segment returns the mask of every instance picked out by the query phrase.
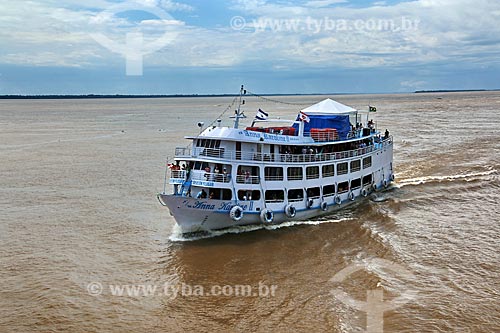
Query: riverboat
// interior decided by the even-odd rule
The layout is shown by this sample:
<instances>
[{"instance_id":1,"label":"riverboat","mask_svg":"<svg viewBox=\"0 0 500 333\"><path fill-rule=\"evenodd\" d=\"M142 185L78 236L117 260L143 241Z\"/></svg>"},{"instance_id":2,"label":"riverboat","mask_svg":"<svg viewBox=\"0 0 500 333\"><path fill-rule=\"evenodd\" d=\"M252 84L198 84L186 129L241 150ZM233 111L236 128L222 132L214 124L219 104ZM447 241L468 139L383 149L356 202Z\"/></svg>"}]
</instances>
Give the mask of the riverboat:
<instances>
[{"instance_id":1,"label":"riverboat","mask_svg":"<svg viewBox=\"0 0 500 333\"><path fill-rule=\"evenodd\" d=\"M192 143L187 147L175 148L175 159L169 163L165 173L165 184L163 192L157 195L159 202L168 209L183 233L201 232L246 225L271 224L307 220L334 213L340 209L375 192L387 188L394 179L393 158L393 139L387 130L382 134L368 115L377 110L370 105L367 111L360 111L330 99L326 99L292 114L287 126L276 126L265 111L259 109L251 126L245 127L240 126L241 120L246 118L242 109L246 91L242 86L231 127L223 127L219 118L213 125L203 128L203 123L198 124L202 129L199 135L185 137ZM171 185L172 191L167 194L167 184Z\"/></svg>"}]
</instances>

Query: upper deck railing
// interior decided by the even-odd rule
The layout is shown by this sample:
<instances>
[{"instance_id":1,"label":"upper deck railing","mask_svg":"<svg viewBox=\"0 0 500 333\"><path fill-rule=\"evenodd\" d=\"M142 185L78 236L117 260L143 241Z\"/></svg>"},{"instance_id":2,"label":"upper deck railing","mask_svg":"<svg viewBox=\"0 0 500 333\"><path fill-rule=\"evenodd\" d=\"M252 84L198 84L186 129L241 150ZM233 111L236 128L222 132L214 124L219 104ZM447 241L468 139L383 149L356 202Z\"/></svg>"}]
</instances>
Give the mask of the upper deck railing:
<instances>
[{"instance_id":1,"label":"upper deck railing","mask_svg":"<svg viewBox=\"0 0 500 333\"><path fill-rule=\"evenodd\" d=\"M324 153L319 152L298 154L280 153L265 153L242 151L233 151L222 148L186 147L187 148L179 147L175 149L175 158L191 158L202 157L205 159L213 159L218 161L223 160L231 162L240 161L253 161L275 163L291 163L318 162L334 160L338 160L360 156L382 149L392 144L392 135L390 137L381 141L368 146L352 150L338 152Z\"/></svg>"}]
</instances>

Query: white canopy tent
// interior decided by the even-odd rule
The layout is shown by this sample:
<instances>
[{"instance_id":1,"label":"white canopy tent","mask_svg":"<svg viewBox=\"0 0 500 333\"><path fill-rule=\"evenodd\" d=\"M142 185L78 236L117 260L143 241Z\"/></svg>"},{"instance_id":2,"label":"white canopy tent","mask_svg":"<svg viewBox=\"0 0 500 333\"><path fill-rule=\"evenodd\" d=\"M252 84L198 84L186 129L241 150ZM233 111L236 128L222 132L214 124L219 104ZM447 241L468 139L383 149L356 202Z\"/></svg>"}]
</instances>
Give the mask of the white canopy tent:
<instances>
[{"instance_id":1,"label":"white canopy tent","mask_svg":"<svg viewBox=\"0 0 500 333\"><path fill-rule=\"evenodd\" d=\"M329 98L318 103L301 110L303 112L307 115L350 115L354 114L358 112L357 110L353 108L335 101Z\"/></svg>"}]
</instances>

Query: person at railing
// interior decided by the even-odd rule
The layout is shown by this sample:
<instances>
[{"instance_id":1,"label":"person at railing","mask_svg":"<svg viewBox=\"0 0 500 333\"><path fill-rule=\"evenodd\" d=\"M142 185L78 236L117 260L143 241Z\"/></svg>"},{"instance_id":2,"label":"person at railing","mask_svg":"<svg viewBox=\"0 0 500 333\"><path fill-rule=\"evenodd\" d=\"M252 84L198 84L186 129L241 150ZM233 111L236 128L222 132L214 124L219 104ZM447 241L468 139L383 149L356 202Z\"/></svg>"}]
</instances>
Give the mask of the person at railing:
<instances>
[{"instance_id":1,"label":"person at railing","mask_svg":"<svg viewBox=\"0 0 500 333\"><path fill-rule=\"evenodd\" d=\"M186 181L188 181L190 177L192 168L192 165L193 167L192 163L189 163L187 167L185 166L187 165L183 164L183 170L185 170L186 174Z\"/></svg>"},{"instance_id":2,"label":"person at railing","mask_svg":"<svg viewBox=\"0 0 500 333\"><path fill-rule=\"evenodd\" d=\"M245 183L251 183L250 171L249 173L248 169L245 173Z\"/></svg>"},{"instance_id":3,"label":"person at railing","mask_svg":"<svg viewBox=\"0 0 500 333\"><path fill-rule=\"evenodd\" d=\"M228 176L227 169L225 168L223 168L223 182L228 182Z\"/></svg>"},{"instance_id":4,"label":"person at railing","mask_svg":"<svg viewBox=\"0 0 500 333\"><path fill-rule=\"evenodd\" d=\"M173 171L177 171L180 170L179 160L178 162L177 160L176 164L174 164L170 165L170 169Z\"/></svg>"},{"instance_id":5,"label":"person at railing","mask_svg":"<svg viewBox=\"0 0 500 333\"><path fill-rule=\"evenodd\" d=\"M207 198L207 194L203 188L197 195L196 198L201 199L205 199Z\"/></svg>"},{"instance_id":6,"label":"person at railing","mask_svg":"<svg viewBox=\"0 0 500 333\"><path fill-rule=\"evenodd\" d=\"M211 180L211 170L209 166L208 165L205 169L205 173L204 176L206 180L207 181Z\"/></svg>"},{"instance_id":7,"label":"person at railing","mask_svg":"<svg viewBox=\"0 0 500 333\"><path fill-rule=\"evenodd\" d=\"M217 182L221 182L222 180L222 175L221 175L219 167L216 164L214 171L214 180Z\"/></svg>"},{"instance_id":8,"label":"person at railing","mask_svg":"<svg viewBox=\"0 0 500 333\"><path fill-rule=\"evenodd\" d=\"M384 135L384 140L389 138L389 133L388 129L386 129Z\"/></svg>"}]
</instances>

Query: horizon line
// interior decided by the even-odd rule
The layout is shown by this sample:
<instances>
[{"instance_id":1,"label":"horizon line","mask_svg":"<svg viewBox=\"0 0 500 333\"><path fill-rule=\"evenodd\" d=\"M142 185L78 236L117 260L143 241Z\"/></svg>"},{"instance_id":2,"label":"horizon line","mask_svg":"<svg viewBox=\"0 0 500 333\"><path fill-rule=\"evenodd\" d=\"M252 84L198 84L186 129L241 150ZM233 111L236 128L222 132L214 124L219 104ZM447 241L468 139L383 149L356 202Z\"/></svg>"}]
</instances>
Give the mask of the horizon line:
<instances>
[{"instance_id":1,"label":"horizon line","mask_svg":"<svg viewBox=\"0 0 500 333\"><path fill-rule=\"evenodd\" d=\"M81 99L128 98L181 98L212 97L232 97L239 96L239 94L229 94L224 94L25 94L14 94L0 95L0 99ZM355 93L346 92L338 93L273 93L253 94L259 96L312 96L335 95L372 95L404 94L425 93L442 93L465 92L477 92L500 91L500 89L440 89L436 90L418 90L411 92L387 92L383 93L379 92Z\"/></svg>"}]
</instances>

